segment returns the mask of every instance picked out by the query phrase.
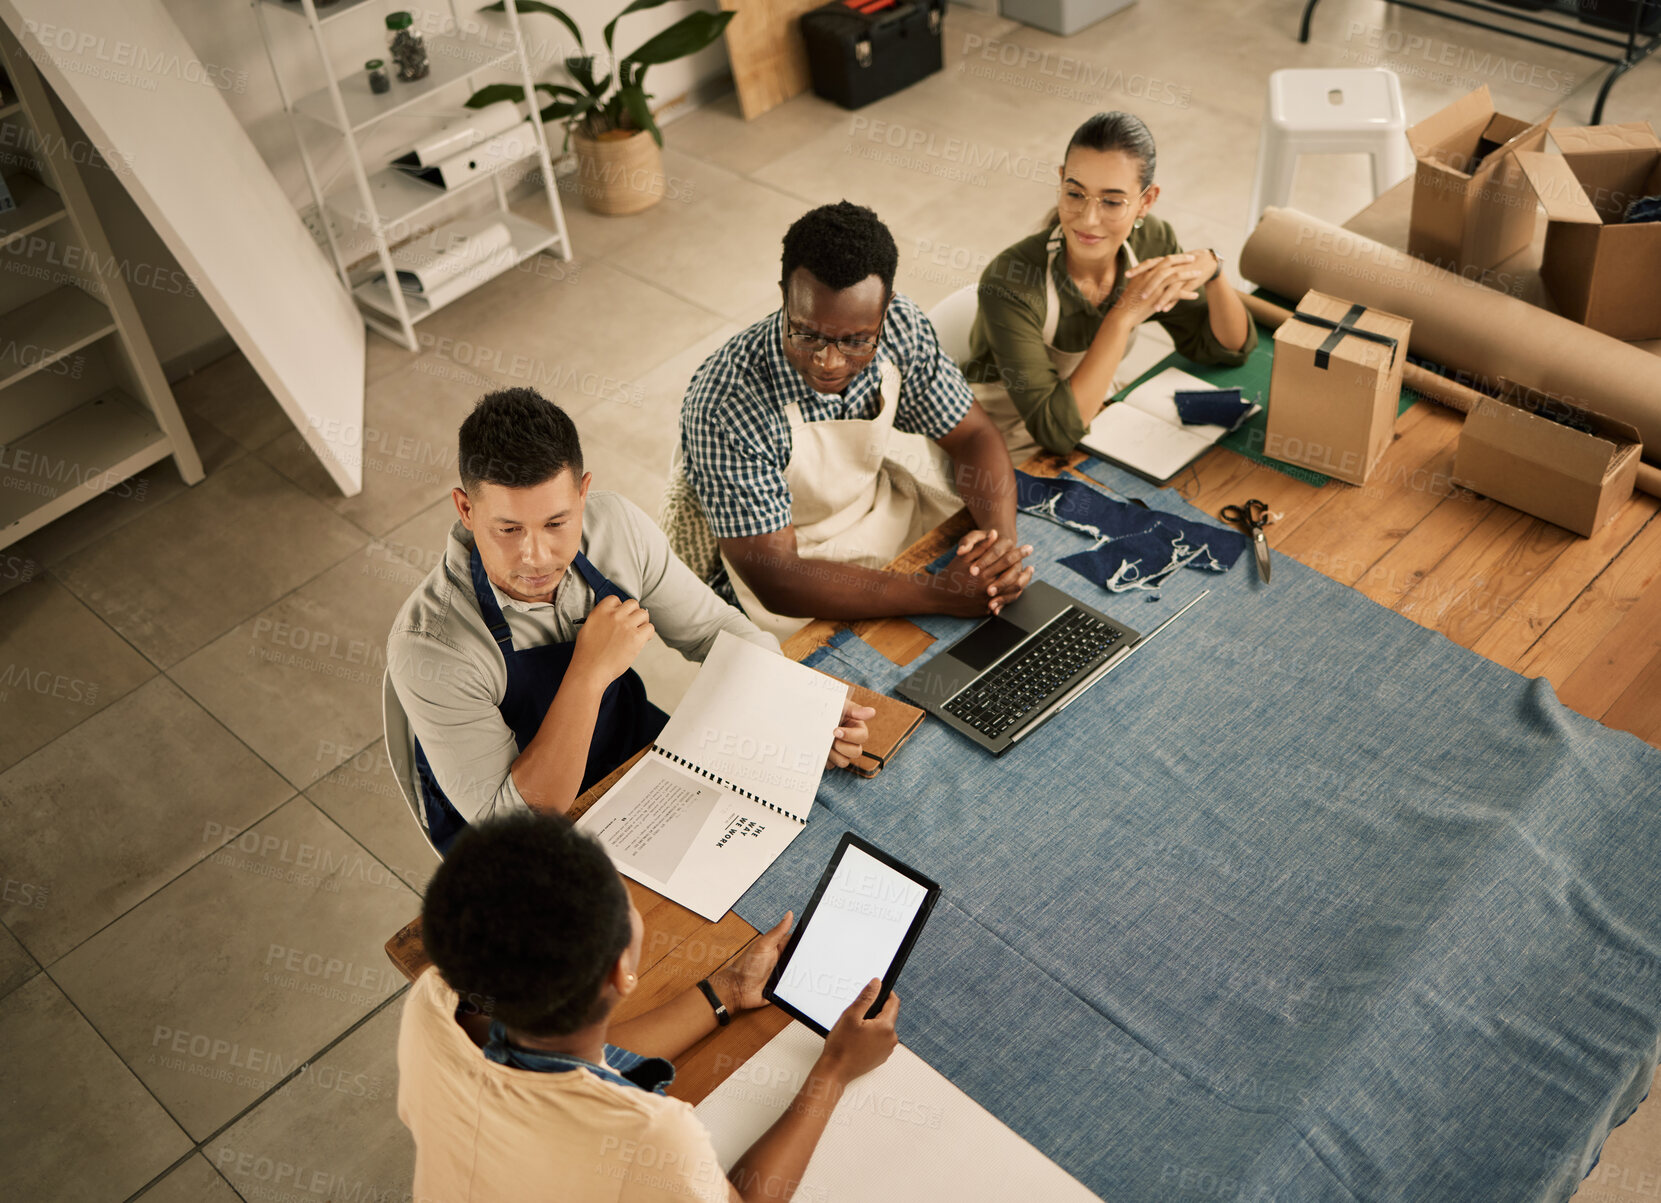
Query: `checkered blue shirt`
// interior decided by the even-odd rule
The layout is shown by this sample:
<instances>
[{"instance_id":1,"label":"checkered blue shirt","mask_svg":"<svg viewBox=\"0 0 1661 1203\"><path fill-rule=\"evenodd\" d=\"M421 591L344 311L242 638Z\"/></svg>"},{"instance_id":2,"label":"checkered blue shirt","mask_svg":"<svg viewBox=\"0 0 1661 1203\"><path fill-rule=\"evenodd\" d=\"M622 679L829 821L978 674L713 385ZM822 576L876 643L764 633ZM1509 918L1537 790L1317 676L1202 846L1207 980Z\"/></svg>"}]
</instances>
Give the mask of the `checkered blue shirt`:
<instances>
[{"instance_id":1,"label":"checkered blue shirt","mask_svg":"<svg viewBox=\"0 0 1661 1203\"><path fill-rule=\"evenodd\" d=\"M680 433L684 467L717 538L745 537L779 530L791 523L791 493L784 474L792 452L792 438L784 410L788 401L797 401L803 421L871 418L881 411L880 363L894 362L903 379L894 427L937 440L952 431L969 410L973 397L959 368L941 351L934 329L916 302L896 293L887 309L877 353L840 396L816 394L785 357L781 316L778 310L734 337L702 364L690 383L682 410Z\"/></svg>"}]
</instances>

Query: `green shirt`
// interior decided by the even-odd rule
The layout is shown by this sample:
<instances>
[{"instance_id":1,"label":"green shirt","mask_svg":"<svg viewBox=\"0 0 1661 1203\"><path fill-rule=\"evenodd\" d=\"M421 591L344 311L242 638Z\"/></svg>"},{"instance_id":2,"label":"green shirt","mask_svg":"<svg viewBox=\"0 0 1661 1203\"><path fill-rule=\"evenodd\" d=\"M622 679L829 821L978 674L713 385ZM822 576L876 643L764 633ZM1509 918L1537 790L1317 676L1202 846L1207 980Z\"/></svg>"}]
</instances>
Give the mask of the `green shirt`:
<instances>
[{"instance_id":1,"label":"green shirt","mask_svg":"<svg viewBox=\"0 0 1661 1203\"><path fill-rule=\"evenodd\" d=\"M1073 449L1085 431L1070 384L1059 376L1046 353L1043 335L1046 303L1043 274L1047 257L1048 231L1040 231L1012 245L992 260L980 278L978 311L970 336L971 357L963 372L970 382L997 382L1007 389L1033 438L1051 452L1065 453ZM1237 351L1222 346L1211 329L1207 301L1203 291L1198 299L1179 301L1172 310L1153 318L1168 332L1178 353L1195 362L1239 365L1247 359L1257 342L1256 326L1249 324L1246 345ZM1108 311L1117 303L1125 284L1122 270L1101 306L1090 304L1065 270L1065 254L1057 254L1053 272L1060 309L1053 345L1064 351L1086 351ZM1182 251L1170 225L1150 215L1126 240L1138 261Z\"/></svg>"}]
</instances>

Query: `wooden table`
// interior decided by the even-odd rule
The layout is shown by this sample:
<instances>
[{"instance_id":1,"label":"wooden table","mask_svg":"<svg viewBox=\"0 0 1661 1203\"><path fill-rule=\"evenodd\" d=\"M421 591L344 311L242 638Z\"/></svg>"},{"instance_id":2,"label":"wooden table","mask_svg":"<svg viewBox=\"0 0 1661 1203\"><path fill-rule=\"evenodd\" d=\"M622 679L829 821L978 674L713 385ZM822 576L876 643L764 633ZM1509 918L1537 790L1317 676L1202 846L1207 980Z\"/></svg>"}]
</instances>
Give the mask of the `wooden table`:
<instances>
[{"instance_id":1,"label":"wooden table","mask_svg":"<svg viewBox=\"0 0 1661 1203\"><path fill-rule=\"evenodd\" d=\"M1487 658L1529 676L1549 676L1566 706L1661 746L1661 507L1661 500L1636 493L1608 527L1588 540L1457 488L1448 483L1461 416L1428 402L1415 405L1398 421L1395 438L1368 486L1310 485L1217 447L1173 484L1184 498L1207 513L1249 497L1263 498L1279 516L1268 532L1273 554L1290 556ZM619 1020L657 1005L721 966L757 933L733 912L715 924L631 881L627 883L646 924L640 986L618 1011ZM782 1013L766 1008L738 1016L680 1057L672 1096L699 1102L789 1021ZM933 639L904 618L852 623L856 634L898 663L910 663ZM1605 1162L1624 1167L1658 1154L1639 1152L1642 1132L1661 1128L1659 1089L1605 1148ZM1397 246L1405 244L1406 208L1397 188L1347 224ZM914 572L934 559L971 526L964 511L893 561L893 569ZM411 980L427 965L417 919L386 943L388 955ZM799 660L827 641L840 625L820 619L787 640L784 652ZM1085 458L1078 452L1068 459L1040 455L1025 470L1050 476ZM625 765L577 800L575 818L630 766Z\"/></svg>"}]
</instances>

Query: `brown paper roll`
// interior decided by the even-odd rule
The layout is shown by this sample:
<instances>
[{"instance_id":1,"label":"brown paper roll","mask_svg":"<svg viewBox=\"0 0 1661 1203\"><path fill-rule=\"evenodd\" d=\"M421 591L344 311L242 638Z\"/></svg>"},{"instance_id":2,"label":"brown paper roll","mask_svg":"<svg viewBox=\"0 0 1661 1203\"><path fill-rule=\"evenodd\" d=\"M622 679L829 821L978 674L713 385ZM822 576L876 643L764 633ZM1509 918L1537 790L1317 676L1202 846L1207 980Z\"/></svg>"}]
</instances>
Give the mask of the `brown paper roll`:
<instances>
[{"instance_id":1,"label":"brown paper roll","mask_svg":"<svg viewBox=\"0 0 1661 1203\"><path fill-rule=\"evenodd\" d=\"M1241 276L1294 301L1311 288L1412 319L1412 352L1473 377L1473 383L1497 388L1500 377L1546 392L1633 424L1640 433L1647 458L1661 458L1661 360L1640 349L1295 210L1268 208L1239 257Z\"/></svg>"},{"instance_id":2,"label":"brown paper roll","mask_svg":"<svg viewBox=\"0 0 1661 1203\"><path fill-rule=\"evenodd\" d=\"M1444 406L1466 415L1485 395L1422 367L1409 363L1404 367L1403 382L1422 395ZM1259 297L1240 292L1239 296L1252 317L1271 330L1290 318L1290 311ZM1661 498L1661 468L1640 461L1635 488L1652 496Z\"/></svg>"}]
</instances>

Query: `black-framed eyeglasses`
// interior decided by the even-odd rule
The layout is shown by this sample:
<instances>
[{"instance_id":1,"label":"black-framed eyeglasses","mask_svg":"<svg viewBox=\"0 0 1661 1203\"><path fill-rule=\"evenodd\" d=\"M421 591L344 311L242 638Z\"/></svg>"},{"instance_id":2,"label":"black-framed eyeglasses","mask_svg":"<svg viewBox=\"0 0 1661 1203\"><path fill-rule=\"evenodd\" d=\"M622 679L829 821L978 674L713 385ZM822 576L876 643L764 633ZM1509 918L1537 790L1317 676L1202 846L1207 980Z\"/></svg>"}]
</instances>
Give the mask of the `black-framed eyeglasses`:
<instances>
[{"instance_id":1,"label":"black-framed eyeglasses","mask_svg":"<svg viewBox=\"0 0 1661 1203\"><path fill-rule=\"evenodd\" d=\"M874 354L881 338L853 338L831 339L817 332L796 330L787 314L786 321L787 327L786 336L794 346L810 354L816 354L828 346L834 345L845 358L852 359L867 358Z\"/></svg>"}]
</instances>

